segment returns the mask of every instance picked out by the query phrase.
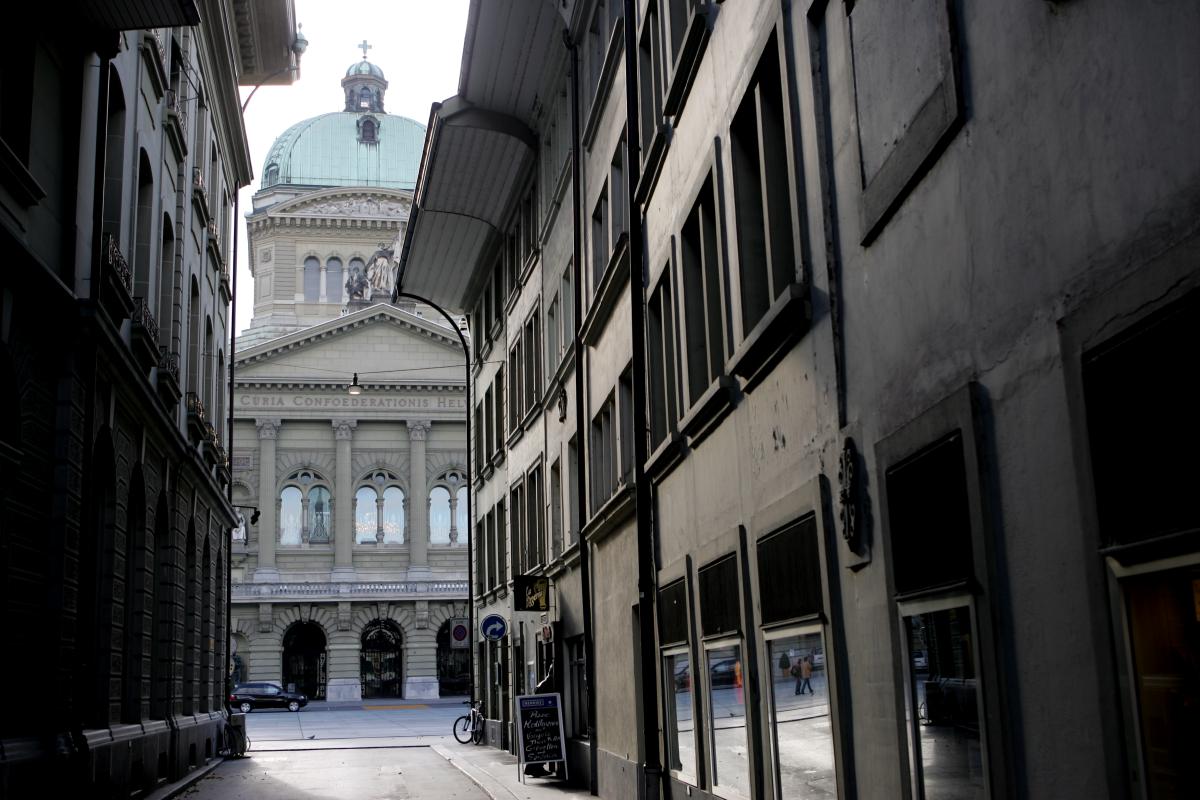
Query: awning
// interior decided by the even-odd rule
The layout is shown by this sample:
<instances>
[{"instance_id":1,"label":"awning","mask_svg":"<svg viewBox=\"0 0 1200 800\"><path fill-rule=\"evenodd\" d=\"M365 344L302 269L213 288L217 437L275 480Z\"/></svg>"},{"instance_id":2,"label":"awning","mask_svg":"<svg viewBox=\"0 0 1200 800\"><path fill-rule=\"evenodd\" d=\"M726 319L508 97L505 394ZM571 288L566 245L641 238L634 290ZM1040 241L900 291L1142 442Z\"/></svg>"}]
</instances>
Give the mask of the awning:
<instances>
[{"instance_id":1,"label":"awning","mask_svg":"<svg viewBox=\"0 0 1200 800\"><path fill-rule=\"evenodd\" d=\"M473 1L470 9L458 95L432 107L413 210L410 217L396 285L461 314L484 282L487 262L520 190L536 164L537 140L533 130L543 107L540 98L559 87L546 87L547 77L555 75L567 53L561 36L565 24L553 0L514 0L502 3Z\"/></svg>"}]
</instances>

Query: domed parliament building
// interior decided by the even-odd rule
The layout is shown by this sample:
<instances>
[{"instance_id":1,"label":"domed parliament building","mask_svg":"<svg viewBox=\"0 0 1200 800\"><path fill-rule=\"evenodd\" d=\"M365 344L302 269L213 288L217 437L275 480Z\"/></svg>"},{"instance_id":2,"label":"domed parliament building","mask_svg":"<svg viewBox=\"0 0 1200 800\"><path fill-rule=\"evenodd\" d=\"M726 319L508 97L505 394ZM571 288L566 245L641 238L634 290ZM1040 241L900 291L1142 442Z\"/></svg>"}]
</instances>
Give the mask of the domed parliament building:
<instances>
[{"instance_id":1,"label":"domed parliament building","mask_svg":"<svg viewBox=\"0 0 1200 800\"><path fill-rule=\"evenodd\" d=\"M234 535L232 594L235 681L275 681L319 699L338 701L381 696L420 698L466 693L470 651L454 646L452 630L466 614L467 536L464 354L456 333L422 304L390 304L398 250L407 222L425 135L423 124L384 112L387 81L379 69L365 55L343 76L344 108L295 123L276 139L262 167L262 182L246 220L255 299L253 321L241 336L235 366L234 499L246 522Z\"/></svg>"}]
</instances>

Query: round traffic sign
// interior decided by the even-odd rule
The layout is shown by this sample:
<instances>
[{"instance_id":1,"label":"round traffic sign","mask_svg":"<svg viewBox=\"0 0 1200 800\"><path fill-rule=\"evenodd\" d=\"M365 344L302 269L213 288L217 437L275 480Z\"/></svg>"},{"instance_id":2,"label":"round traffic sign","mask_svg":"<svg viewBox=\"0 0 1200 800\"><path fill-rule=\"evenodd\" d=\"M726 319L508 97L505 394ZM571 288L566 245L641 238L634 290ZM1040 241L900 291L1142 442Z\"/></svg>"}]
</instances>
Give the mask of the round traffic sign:
<instances>
[{"instance_id":1,"label":"round traffic sign","mask_svg":"<svg viewBox=\"0 0 1200 800\"><path fill-rule=\"evenodd\" d=\"M506 636L508 629L508 624L504 617L498 614L491 614L482 618L480 625L480 631L484 639L491 641L498 641L502 639Z\"/></svg>"},{"instance_id":2,"label":"round traffic sign","mask_svg":"<svg viewBox=\"0 0 1200 800\"><path fill-rule=\"evenodd\" d=\"M468 638L469 634L468 626L462 622L457 622L452 626L451 633L452 639L457 642L463 642Z\"/></svg>"}]
</instances>

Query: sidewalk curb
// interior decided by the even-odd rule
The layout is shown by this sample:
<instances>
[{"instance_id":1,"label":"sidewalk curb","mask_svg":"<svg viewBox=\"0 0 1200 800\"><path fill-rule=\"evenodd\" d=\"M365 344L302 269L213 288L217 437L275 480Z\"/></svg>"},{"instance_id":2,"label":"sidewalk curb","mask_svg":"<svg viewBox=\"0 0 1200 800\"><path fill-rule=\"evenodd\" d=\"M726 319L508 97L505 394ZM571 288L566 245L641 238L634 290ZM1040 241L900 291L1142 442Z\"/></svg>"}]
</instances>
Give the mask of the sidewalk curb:
<instances>
[{"instance_id":1,"label":"sidewalk curb","mask_svg":"<svg viewBox=\"0 0 1200 800\"><path fill-rule=\"evenodd\" d=\"M468 765L465 760L457 759L454 754L441 745L435 744L430 746L431 750L439 755L473 782L493 800L519 800L518 796L512 792L487 771Z\"/></svg>"},{"instance_id":2,"label":"sidewalk curb","mask_svg":"<svg viewBox=\"0 0 1200 800\"><path fill-rule=\"evenodd\" d=\"M177 796L212 772L225 761L225 757L218 756L213 758L209 763L190 772L178 781L160 787L146 796L144 800L168 800Z\"/></svg>"}]
</instances>

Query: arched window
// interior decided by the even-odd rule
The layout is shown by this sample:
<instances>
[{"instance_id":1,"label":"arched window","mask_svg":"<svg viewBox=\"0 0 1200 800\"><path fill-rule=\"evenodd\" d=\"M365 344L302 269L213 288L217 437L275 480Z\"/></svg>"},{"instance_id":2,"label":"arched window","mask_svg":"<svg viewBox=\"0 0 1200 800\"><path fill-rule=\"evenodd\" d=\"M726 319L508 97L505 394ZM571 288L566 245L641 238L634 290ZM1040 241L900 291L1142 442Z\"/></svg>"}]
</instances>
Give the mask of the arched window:
<instances>
[{"instance_id":1,"label":"arched window","mask_svg":"<svg viewBox=\"0 0 1200 800\"><path fill-rule=\"evenodd\" d=\"M103 229L114 236L120 241L121 236L125 166L125 145L126 107L120 79L114 68L110 66L110 71L105 150L105 185L103 209L104 220Z\"/></svg>"},{"instance_id":2,"label":"arched window","mask_svg":"<svg viewBox=\"0 0 1200 800\"><path fill-rule=\"evenodd\" d=\"M363 110L371 110L371 91L365 86L360 89L359 107Z\"/></svg>"},{"instance_id":3,"label":"arched window","mask_svg":"<svg viewBox=\"0 0 1200 800\"><path fill-rule=\"evenodd\" d=\"M442 486L436 486L429 492L429 543L446 544L450 543L450 492Z\"/></svg>"},{"instance_id":4,"label":"arched window","mask_svg":"<svg viewBox=\"0 0 1200 800\"><path fill-rule=\"evenodd\" d=\"M377 141L376 132L376 123L370 119L363 119L361 126L361 141L365 143L374 143Z\"/></svg>"},{"instance_id":5,"label":"arched window","mask_svg":"<svg viewBox=\"0 0 1200 800\"><path fill-rule=\"evenodd\" d=\"M404 539L404 491L398 487L392 486L384 490L383 526L384 532L384 543L402 543Z\"/></svg>"},{"instance_id":6,"label":"arched window","mask_svg":"<svg viewBox=\"0 0 1200 800\"><path fill-rule=\"evenodd\" d=\"M320 293L320 263L318 258L309 256L304 262L303 278L304 298L306 302L318 302Z\"/></svg>"},{"instance_id":7,"label":"arched window","mask_svg":"<svg viewBox=\"0 0 1200 800\"><path fill-rule=\"evenodd\" d=\"M187 391L199 394L200 388L200 334L201 312L199 288L195 276L192 277L189 306L188 350Z\"/></svg>"},{"instance_id":8,"label":"arched window","mask_svg":"<svg viewBox=\"0 0 1200 800\"><path fill-rule=\"evenodd\" d=\"M273 163L267 166L264 181L264 188L277 184L279 181L279 166Z\"/></svg>"},{"instance_id":9,"label":"arched window","mask_svg":"<svg viewBox=\"0 0 1200 800\"><path fill-rule=\"evenodd\" d=\"M162 222L159 277L159 311L158 318L160 339L159 344L173 350L172 344L173 316L175 277L174 265L175 247L175 240L173 226L170 216L164 213Z\"/></svg>"},{"instance_id":10,"label":"arched window","mask_svg":"<svg viewBox=\"0 0 1200 800\"><path fill-rule=\"evenodd\" d=\"M355 496L356 500L355 519L356 541L360 543L375 543L378 527L378 515L377 502L378 496L373 488L365 486L358 489Z\"/></svg>"},{"instance_id":11,"label":"arched window","mask_svg":"<svg viewBox=\"0 0 1200 800\"><path fill-rule=\"evenodd\" d=\"M326 269L326 298L327 302L341 303L344 291L342 263L340 259L335 256L327 260Z\"/></svg>"},{"instance_id":12,"label":"arched window","mask_svg":"<svg viewBox=\"0 0 1200 800\"><path fill-rule=\"evenodd\" d=\"M134 275L133 296L143 298L153 313L156 309L157 304L151 293L151 250L153 239L153 212L155 185L153 173L149 158L144 150L139 149L138 176L135 223L135 245L133 255Z\"/></svg>"},{"instance_id":13,"label":"arched window","mask_svg":"<svg viewBox=\"0 0 1200 800\"><path fill-rule=\"evenodd\" d=\"M202 371L202 400L208 409L216 409L213 400L213 372L214 368L213 355L213 330L211 318L206 316L205 325L204 349L200 355L200 367Z\"/></svg>"},{"instance_id":14,"label":"arched window","mask_svg":"<svg viewBox=\"0 0 1200 800\"><path fill-rule=\"evenodd\" d=\"M328 489L322 486L314 486L308 491L309 509L308 507L309 518L308 523L309 541L313 543L327 543L330 539L331 524L330 505L330 493Z\"/></svg>"},{"instance_id":15,"label":"arched window","mask_svg":"<svg viewBox=\"0 0 1200 800\"><path fill-rule=\"evenodd\" d=\"M288 486L283 489L280 496L280 544L289 545L301 545L302 513L302 493L300 489L294 486Z\"/></svg>"},{"instance_id":16,"label":"arched window","mask_svg":"<svg viewBox=\"0 0 1200 800\"><path fill-rule=\"evenodd\" d=\"M458 543L465 543L470 531L470 525L468 516L467 487L462 485L456 492L456 506L455 513L456 519L457 539Z\"/></svg>"}]
</instances>

